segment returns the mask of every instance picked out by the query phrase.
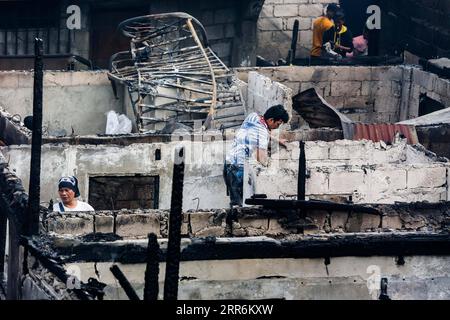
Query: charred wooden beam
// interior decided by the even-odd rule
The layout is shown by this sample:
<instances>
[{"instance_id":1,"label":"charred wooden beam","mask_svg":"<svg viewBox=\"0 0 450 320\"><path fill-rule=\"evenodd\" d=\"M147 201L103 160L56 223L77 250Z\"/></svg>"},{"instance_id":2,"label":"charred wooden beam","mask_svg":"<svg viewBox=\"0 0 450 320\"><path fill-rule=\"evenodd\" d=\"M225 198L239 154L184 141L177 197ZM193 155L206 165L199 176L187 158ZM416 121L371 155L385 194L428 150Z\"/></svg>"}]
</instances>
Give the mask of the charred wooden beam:
<instances>
[{"instance_id":1,"label":"charred wooden beam","mask_svg":"<svg viewBox=\"0 0 450 320\"><path fill-rule=\"evenodd\" d=\"M306 159L305 146L305 142L301 141L300 144L300 155L299 164L298 179L297 200L302 201L304 201L306 196Z\"/></svg>"},{"instance_id":2,"label":"charred wooden beam","mask_svg":"<svg viewBox=\"0 0 450 320\"><path fill-rule=\"evenodd\" d=\"M39 234L39 223L40 201L40 183L41 161L42 131L42 122L43 114L42 110L43 98L43 43L42 39L35 39L35 57L34 80L33 111L33 126L32 139L30 173L29 194L29 198L27 216L27 223L25 232L30 236Z\"/></svg>"},{"instance_id":3,"label":"charred wooden beam","mask_svg":"<svg viewBox=\"0 0 450 320\"><path fill-rule=\"evenodd\" d=\"M124 290L130 300L139 301L140 299L131 285L125 276L117 265L113 265L110 269L110 270L118 281L121 286Z\"/></svg>"},{"instance_id":4,"label":"charred wooden beam","mask_svg":"<svg viewBox=\"0 0 450 320\"><path fill-rule=\"evenodd\" d=\"M169 236L167 252L166 270L164 288L164 300L177 300L178 292L180 253L181 233L182 213L183 191L184 177L185 159L184 148L177 148L175 151L172 186L171 205L169 220Z\"/></svg>"},{"instance_id":5,"label":"charred wooden beam","mask_svg":"<svg viewBox=\"0 0 450 320\"><path fill-rule=\"evenodd\" d=\"M246 199L245 203L248 205L260 205L266 208L279 209L279 210L294 209L301 209L335 211L341 211L348 212L350 211L358 213L364 213L376 215L381 215L380 211L375 208L358 205L343 204L325 201L312 200L308 201L296 200L282 200L260 199Z\"/></svg>"},{"instance_id":6,"label":"charred wooden beam","mask_svg":"<svg viewBox=\"0 0 450 320\"><path fill-rule=\"evenodd\" d=\"M450 234L399 233L373 234L363 234L337 235L325 237L304 237L299 241L283 240L277 240L268 238L262 239L223 239L219 238L193 239L181 252L181 261L227 260L250 259L301 259L357 256L355 257L388 256L398 257L417 256L450 255ZM83 243L67 248L54 248L67 263L80 261L93 262L101 262L112 261L129 264L145 263L147 258L147 246L142 243L132 243L121 244L101 242L97 243ZM168 251L162 248L159 262L164 262Z\"/></svg>"},{"instance_id":7,"label":"charred wooden beam","mask_svg":"<svg viewBox=\"0 0 450 320\"><path fill-rule=\"evenodd\" d=\"M145 276L144 299L146 301L158 300L159 286L159 281L158 283L159 275L159 258L160 248L157 239L156 235L152 233L148 235L147 257L146 266Z\"/></svg>"}]
</instances>

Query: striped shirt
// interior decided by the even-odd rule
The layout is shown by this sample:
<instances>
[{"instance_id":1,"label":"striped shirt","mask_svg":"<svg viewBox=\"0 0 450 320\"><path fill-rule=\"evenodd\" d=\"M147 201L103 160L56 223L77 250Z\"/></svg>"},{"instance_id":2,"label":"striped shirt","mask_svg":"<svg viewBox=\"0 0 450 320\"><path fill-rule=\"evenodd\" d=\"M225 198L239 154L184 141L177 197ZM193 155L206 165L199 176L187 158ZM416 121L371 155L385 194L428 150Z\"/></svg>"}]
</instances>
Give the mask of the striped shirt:
<instances>
[{"instance_id":1,"label":"striped shirt","mask_svg":"<svg viewBox=\"0 0 450 320\"><path fill-rule=\"evenodd\" d=\"M243 166L246 159L248 159L252 156L256 149L257 148L267 151L270 137L269 130L263 118L254 113L252 113L246 118L241 127L237 132L231 148L227 155L226 160L227 163L232 165Z\"/></svg>"}]
</instances>

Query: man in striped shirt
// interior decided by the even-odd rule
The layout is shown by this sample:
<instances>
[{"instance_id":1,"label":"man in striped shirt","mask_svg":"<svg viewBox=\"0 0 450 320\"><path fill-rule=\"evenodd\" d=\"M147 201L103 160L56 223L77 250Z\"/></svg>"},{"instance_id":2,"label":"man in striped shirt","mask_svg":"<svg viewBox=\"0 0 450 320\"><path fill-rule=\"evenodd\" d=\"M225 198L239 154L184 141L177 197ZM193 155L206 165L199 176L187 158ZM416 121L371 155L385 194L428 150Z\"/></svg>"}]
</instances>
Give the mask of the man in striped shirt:
<instances>
[{"instance_id":1,"label":"man in striped shirt","mask_svg":"<svg viewBox=\"0 0 450 320\"><path fill-rule=\"evenodd\" d=\"M243 191L243 174L245 161L254 156L259 163L266 164L268 157L268 149L270 138L270 131L278 129L280 125L289 121L289 115L282 105L276 105L267 110L263 117L255 113L248 115L241 127L237 132L231 148L226 157L224 172L224 178L227 186L227 190L230 195L232 206L238 205L242 205Z\"/></svg>"}]
</instances>

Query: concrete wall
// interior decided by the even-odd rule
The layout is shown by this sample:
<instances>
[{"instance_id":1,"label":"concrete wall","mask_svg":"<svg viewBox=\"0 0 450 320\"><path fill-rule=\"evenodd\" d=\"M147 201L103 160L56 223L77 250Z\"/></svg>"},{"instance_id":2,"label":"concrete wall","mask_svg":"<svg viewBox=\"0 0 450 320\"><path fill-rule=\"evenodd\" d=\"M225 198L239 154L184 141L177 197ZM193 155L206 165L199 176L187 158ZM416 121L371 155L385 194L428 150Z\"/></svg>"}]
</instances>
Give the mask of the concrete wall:
<instances>
[{"instance_id":1,"label":"concrete wall","mask_svg":"<svg viewBox=\"0 0 450 320\"><path fill-rule=\"evenodd\" d=\"M178 145L184 145L186 149L186 162L183 205L184 209L203 208L227 208L229 203L223 178L223 164L224 154L230 141L225 144L217 139L222 139L222 135L216 136L216 142L207 142L215 137L212 135L205 135L195 142L136 144L125 147L110 145L96 146L92 145L72 146L63 144L57 145L44 145L42 149L41 201L46 202L57 199L57 182L61 176L77 174L79 181L81 197L86 200L89 194L88 183L90 176L111 176L160 175L159 206L162 210L169 208L170 204L174 148ZM10 158L10 166L23 181L26 189L28 188L29 176L30 146L13 146L3 150ZM156 148L161 150L161 160L155 161ZM194 198L201 198L199 202Z\"/></svg>"},{"instance_id":2,"label":"concrete wall","mask_svg":"<svg viewBox=\"0 0 450 320\"><path fill-rule=\"evenodd\" d=\"M291 118L292 118L292 98L293 94L292 89L278 82L272 80L266 76L253 71L248 72L248 83L246 97L247 95L246 112L247 116L250 112L255 112L262 115L271 107L275 105L280 104L284 106Z\"/></svg>"},{"instance_id":3,"label":"concrete wall","mask_svg":"<svg viewBox=\"0 0 450 320\"><path fill-rule=\"evenodd\" d=\"M323 67L285 67L241 69L237 71L240 79L246 82L248 71L253 70L292 89L293 95L314 87L326 101L355 121L374 123L379 122L387 122L394 123L399 120L400 108L402 97L403 68L397 67L336 67L327 66Z\"/></svg>"},{"instance_id":4,"label":"concrete wall","mask_svg":"<svg viewBox=\"0 0 450 320\"><path fill-rule=\"evenodd\" d=\"M257 23L257 54L267 59L275 61L281 58L286 59L291 45L294 20L299 19L299 29L297 49L297 58L309 57L312 44L312 31L313 21L323 13L325 7L330 3L339 3L339 0L266 0L263 7Z\"/></svg>"},{"instance_id":5,"label":"concrete wall","mask_svg":"<svg viewBox=\"0 0 450 320\"><path fill-rule=\"evenodd\" d=\"M72 135L72 128L75 135L104 134L106 126L106 113L111 110L123 113L123 99L117 100L114 96L110 83L105 72L44 72L43 108L43 121L44 133L56 134L64 130L68 135ZM19 114L22 118L32 114L33 106L33 72L21 72L13 71L11 72L0 72L0 104L10 114Z\"/></svg>"},{"instance_id":6,"label":"concrete wall","mask_svg":"<svg viewBox=\"0 0 450 320\"><path fill-rule=\"evenodd\" d=\"M170 200L172 177L172 160L174 149L177 145L185 145L187 162L185 173L183 206L184 210L200 208L205 209L227 208L229 203L223 178L223 160L232 140L223 143L221 134L211 143L211 136L203 136L203 141L142 144L134 144L124 147L109 145L43 145L42 153L41 201L57 200L57 181L61 176L76 174L79 180L81 197L87 199L89 192L89 176L117 176L160 175L159 208L166 209L170 207ZM447 176L448 164L436 162L410 147L403 144L390 147L368 142L341 141L332 143L312 142L307 144L308 167L311 175L307 183L307 194L316 197L347 197L351 195L356 203L392 203L396 201L412 202L423 201L437 202L448 199ZM272 159L268 168L257 167L255 180L256 192L266 194L271 198L278 199L280 195L296 195L299 150L298 143L291 143L289 151L273 149ZM6 157L10 159L10 166L23 181L28 189L30 146L12 146L1 149ZM161 160L155 161L155 151L161 149Z\"/></svg>"},{"instance_id":7,"label":"concrete wall","mask_svg":"<svg viewBox=\"0 0 450 320\"><path fill-rule=\"evenodd\" d=\"M449 256L414 256L405 258L405 266L397 265L395 257L378 257L356 258L352 257L332 258L329 265L324 264L324 259L272 259L181 262L180 267L180 277L178 298L182 300L225 299L247 299L251 300L272 299L303 300L377 300L380 293L378 284L382 276L388 278L388 294L392 300L409 300L434 299L441 300L450 299ZM98 280L107 284L105 299L128 299L109 270L111 263L80 263L68 264L68 267L76 267L81 269L81 280L86 282L89 277L98 278ZM145 264L118 264L140 297L143 295ZM159 275L160 285L160 299L162 299L165 264L161 262ZM374 285L373 290L369 289L370 284Z\"/></svg>"},{"instance_id":8,"label":"concrete wall","mask_svg":"<svg viewBox=\"0 0 450 320\"><path fill-rule=\"evenodd\" d=\"M404 78L402 94L402 101L400 115L400 120L405 120L417 117L419 113L420 94L425 94L430 98L442 103L446 108L450 108L450 80L441 78L435 74L423 71L417 68L409 67L404 67Z\"/></svg>"},{"instance_id":9,"label":"concrete wall","mask_svg":"<svg viewBox=\"0 0 450 320\"><path fill-rule=\"evenodd\" d=\"M450 81L439 77L436 75L411 66L379 67L339 67L331 66L299 67L256 68L243 68L236 71L239 78L244 81L251 81L250 74L254 71L286 86L292 90L294 96L298 93L314 87L319 94L323 96L325 100L354 121L369 123L394 123L404 120L418 117L420 94L427 93L428 97L443 103L445 107L450 107Z\"/></svg>"},{"instance_id":10,"label":"concrete wall","mask_svg":"<svg viewBox=\"0 0 450 320\"><path fill-rule=\"evenodd\" d=\"M447 178L450 167L448 163L433 162L422 154L410 146L402 145L386 146L365 141L338 141L334 143L312 142L306 144L306 151L307 167L309 176L307 180L306 189L307 195L314 199L322 199L351 198L356 203L377 203L418 202L425 201L436 203L449 200L448 195L448 183ZM287 197L297 195L298 159L298 148L293 147L291 152L282 151L271 158L271 162L267 168L255 164L251 170L253 178L251 183L244 183L244 189L254 190L255 194L267 194L270 199L278 199L281 195Z\"/></svg>"}]
</instances>

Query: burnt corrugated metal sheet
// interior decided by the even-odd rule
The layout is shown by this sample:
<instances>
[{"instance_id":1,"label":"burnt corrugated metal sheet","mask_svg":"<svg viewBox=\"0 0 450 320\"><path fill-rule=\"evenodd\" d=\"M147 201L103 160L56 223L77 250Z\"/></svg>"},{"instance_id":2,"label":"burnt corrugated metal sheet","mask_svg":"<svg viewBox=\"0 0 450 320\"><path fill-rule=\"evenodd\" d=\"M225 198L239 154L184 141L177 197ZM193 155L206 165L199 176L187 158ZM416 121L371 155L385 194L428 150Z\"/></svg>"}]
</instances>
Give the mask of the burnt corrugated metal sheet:
<instances>
[{"instance_id":1,"label":"burnt corrugated metal sheet","mask_svg":"<svg viewBox=\"0 0 450 320\"><path fill-rule=\"evenodd\" d=\"M415 126L408 125L390 124L375 124L353 123L343 123L344 138L348 140L370 140L376 142L383 141L387 143L392 143L398 133L407 139L408 144L418 144L419 142Z\"/></svg>"}]
</instances>

